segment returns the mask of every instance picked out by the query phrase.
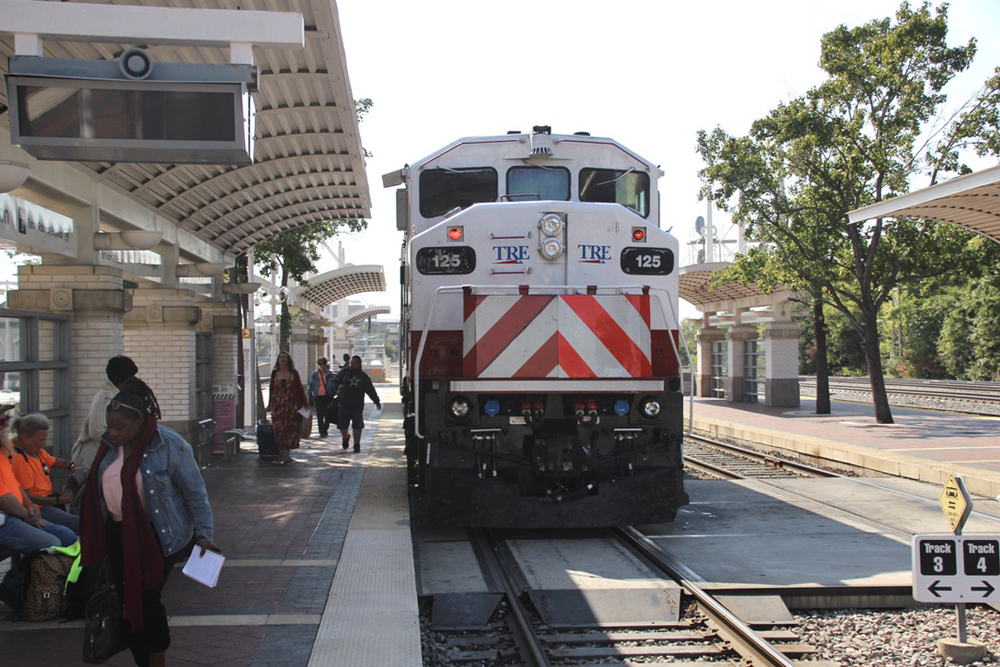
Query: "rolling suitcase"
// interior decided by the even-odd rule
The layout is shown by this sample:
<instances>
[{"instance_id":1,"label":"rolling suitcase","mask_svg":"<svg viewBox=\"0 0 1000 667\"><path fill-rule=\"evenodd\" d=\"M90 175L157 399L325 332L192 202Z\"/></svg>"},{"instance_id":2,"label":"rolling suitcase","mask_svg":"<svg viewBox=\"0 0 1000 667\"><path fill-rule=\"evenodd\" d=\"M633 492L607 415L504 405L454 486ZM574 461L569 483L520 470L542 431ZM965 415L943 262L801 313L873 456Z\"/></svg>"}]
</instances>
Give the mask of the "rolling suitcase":
<instances>
[{"instance_id":1,"label":"rolling suitcase","mask_svg":"<svg viewBox=\"0 0 1000 667\"><path fill-rule=\"evenodd\" d=\"M274 433L273 425L266 419L262 419L258 421L256 434L258 447L258 452L260 457L279 457L279 452Z\"/></svg>"}]
</instances>

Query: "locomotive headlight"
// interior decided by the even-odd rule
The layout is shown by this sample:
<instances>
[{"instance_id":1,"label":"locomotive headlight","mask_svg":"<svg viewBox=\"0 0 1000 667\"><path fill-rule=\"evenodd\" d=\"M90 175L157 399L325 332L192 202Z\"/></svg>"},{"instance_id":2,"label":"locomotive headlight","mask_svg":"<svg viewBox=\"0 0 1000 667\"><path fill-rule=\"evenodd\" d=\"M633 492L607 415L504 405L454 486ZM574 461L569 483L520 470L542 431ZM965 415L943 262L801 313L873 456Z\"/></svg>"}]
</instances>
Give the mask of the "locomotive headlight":
<instances>
[{"instance_id":1,"label":"locomotive headlight","mask_svg":"<svg viewBox=\"0 0 1000 667\"><path fill-rule=\"evenodd\" d=\"M659 401L653 398L648 398L642 404L642 412L646 417L651 419L656 417L660 414L661 408Z\"/></svg>"},{"instance_id":2,"label":"locomotive headlight","mask_svg":"<svg viewBox=\"0 0 1000 667\"><path fill-rule=\"evenodd\" d=\"M451 414L458 419L463 419L469 415L471 408L469 401L461 396L452 400L450 407Z\"/></svg>"},{"instance_id":3,"label":"locomotive headlight","mask_svg":"<svg viewBox=\"0 0 1000 667\"><path fill-rule=\"evenodd\" d=\"M544 216L539 222L539 227L544 235L551 237L561 234L564 226L562 217L557 214L551 213Z\"/></svg>"},{"instance_id":4,"label":"locomotive headlight","mask_svg":"<svg viewBox=\"0 0 1000 667\"><path fill-rule=\"evenodd\" d=\"M543 257L548 260L554 260L561 256L564 248L562 243L558 239L550 238L542 242L540 250Z\"/></svg>"}]
</instances>

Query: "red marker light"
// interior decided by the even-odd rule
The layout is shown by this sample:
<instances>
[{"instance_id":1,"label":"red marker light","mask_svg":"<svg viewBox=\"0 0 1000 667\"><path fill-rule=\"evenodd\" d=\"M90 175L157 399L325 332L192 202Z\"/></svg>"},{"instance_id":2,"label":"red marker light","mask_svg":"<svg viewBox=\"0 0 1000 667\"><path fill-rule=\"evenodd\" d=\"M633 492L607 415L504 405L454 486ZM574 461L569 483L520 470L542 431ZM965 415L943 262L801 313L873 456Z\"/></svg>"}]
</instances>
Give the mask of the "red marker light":
<instances>
[{"instance_id":1,"label":"red marker light","mask_svg":"<svg viewBox=\"0 0 1000 667\"><path fill-rule=\"evenodd\" d=\"M637 242L645 240L646 233L644 229L637 227L638 228L633 228L632 232L632 236L633 240Z\"/></svg>"},{"instance_id":2,"label":"red marker light","mask_svg":"<svg viewBox=\"0 0 1000 667\"><path fill-rule=\"evenodd\" d=\"M462 227L449 227L447 233L450 240L455 241L462 241L464 234Z\"/></svg>"}]
</instances>

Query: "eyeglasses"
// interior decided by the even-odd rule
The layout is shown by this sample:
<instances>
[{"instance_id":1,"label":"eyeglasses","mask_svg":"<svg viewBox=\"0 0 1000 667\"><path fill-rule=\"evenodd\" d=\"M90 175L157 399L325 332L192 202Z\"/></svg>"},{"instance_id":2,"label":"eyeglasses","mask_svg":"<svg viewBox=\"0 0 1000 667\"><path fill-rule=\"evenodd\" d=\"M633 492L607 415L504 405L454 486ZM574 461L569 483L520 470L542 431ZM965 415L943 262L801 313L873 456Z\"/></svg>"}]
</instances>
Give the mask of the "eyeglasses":
<instances>
[{"instance_id":1,"label":"eyeglasses","mask_svg":"<svg viewBox=\"0 0 1000 667\"><path fill-rule=\"evenodd\" d=\"M118 411L124 408L132 411L140 415L144 414L141 410L117 400L113 400L110 402L109 409L113 411Z\"/></svg>"}]
</instances>

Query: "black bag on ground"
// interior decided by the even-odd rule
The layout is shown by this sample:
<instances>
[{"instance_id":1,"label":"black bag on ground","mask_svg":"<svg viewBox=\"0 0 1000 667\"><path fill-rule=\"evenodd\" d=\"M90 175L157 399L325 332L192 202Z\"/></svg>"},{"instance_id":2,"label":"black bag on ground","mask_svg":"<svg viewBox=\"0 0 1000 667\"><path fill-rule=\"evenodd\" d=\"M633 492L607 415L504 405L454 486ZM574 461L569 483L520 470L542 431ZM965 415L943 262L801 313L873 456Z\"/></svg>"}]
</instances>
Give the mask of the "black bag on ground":
<instances>
[{"instance_id":1,"label":"black bag on ground","mask_svg":"<svg viewBox=\"0 0 1000 667\"><path fill-rule=\"evenodd\" d=\"M127 647L127 637L122 614L121 602L112 580L110 565L105 560L99 567L99 573L95 592L87 602L84 614L85 623L82 660L90 664L102 664Z\"/></svg>"},{"instance_id":2,"label":"black bag on ground","mask_svg":"<svg viewBox=\"0 0 1000 667\"><path fill-rule=\"evenodd\" d=\"M256 432L259 456L266 457L275 457L279 456L279 452L274 433L273 426L267 419L262 419L258 421Z\"/></svg>"},{"instance_id":3,"label":"black bag on ground","mask_svg":"<svg viewBox=\"0 0 1000 667\"><path fill-rule=\"evenodd\" d=\"M42 552L31 556L29 562L25 564L24 603L20 614L25 621L45 621L57 618L65 614L67 607L65 594L66 580L76 557L57 553L53 554Z\"/></svg>"}]
</instances>

